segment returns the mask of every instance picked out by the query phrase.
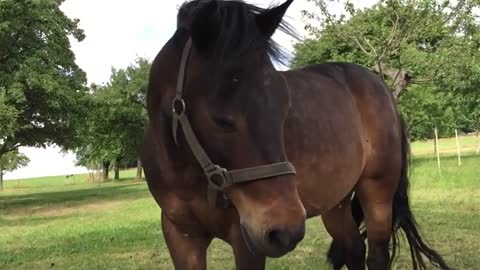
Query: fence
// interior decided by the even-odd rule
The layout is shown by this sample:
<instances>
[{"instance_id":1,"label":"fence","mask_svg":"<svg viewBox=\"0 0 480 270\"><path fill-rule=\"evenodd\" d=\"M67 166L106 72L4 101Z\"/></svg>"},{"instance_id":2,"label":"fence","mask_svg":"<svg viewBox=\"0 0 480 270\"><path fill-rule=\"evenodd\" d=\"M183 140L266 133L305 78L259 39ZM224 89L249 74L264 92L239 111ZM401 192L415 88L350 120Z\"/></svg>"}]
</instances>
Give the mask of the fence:
<instances>
[{"instance_id":1,"label":"fence","mask_svg":"<svg viewBox=\"0 0 480 270\"><path fill-rule=\"evenodd\" d=\"M458 162L458 166L462 166L462 156L475 153L480 154L480 133L466 134L459 133L456 129L455 133L455 137L451 138L446 138L438 139L438 131L436 128L433 132L434 134L434 138L433 142L431 141L415 142L412 148L412 154L415 156L434 155L437 160L439 174L441 175L441 158L442 155L456 155Z\"/></svg>"}]
</instances>

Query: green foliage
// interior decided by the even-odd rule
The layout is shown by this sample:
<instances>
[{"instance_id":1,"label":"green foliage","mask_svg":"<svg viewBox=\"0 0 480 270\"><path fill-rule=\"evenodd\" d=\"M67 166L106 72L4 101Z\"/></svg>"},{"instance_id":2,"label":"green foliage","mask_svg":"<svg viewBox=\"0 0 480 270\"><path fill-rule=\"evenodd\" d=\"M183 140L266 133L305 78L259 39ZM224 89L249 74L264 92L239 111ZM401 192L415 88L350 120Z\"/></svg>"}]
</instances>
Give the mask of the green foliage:
<instances>
[{"instance_id":1,"label":"green foliage","mask_svg":"<svg viewBox=\"0 0 480 270\"><path fill-rule=\"evenodd\" d=\"M370 8L362 10L354 8L350 1L346 1L344 14L336 17L329 12L327 0L311 0L319 6L320 16L313 11L304 11L305 17L311 20L321 20L320 28L308 23L306 28L311 35L311 39L304 43L297 44L294 65L296 66L334 60L349 61L364 65L373 69L375 65L381 65L398 70L407 70L410 76L419 82L432 81L440 77L444 78L458 75L476 61L471 56L478 57L479 26L472 11L473 7L480 4L470 1L461 1L455 5L447 1L423 0L396 0L382 1Z\"/></svg>"},{"instance_id":2,"label":"green foliage","mask_svg":"<svg viewBox=\"0 0 480 270\"><path fill-rule=\"evenodd\" d=\"M136 63L125 69L113 70L109 84L101 86L93 86L89 104L90 109L85 118L86 122L79 134L79 146L77 150L77 158L80 165L91 167L103 162L118 162L122 160L129 161L136 160L138 156L138 149L143 139L143 134L147 119L145 107L145 96L147 87L148 75L150 68L150 63L144 59L137 59Z\"/></svg>"},{"instance_id":3,"label":"green foliage","mask_svg":"<svg viewBox=\"0 0 480 270\"><path fill-rule=\"evenodd\" d=\"M350 1L346 1L343 14L336 16L329 11L329 3L334 0L309 0L317 5L318 11L304 11L304 18L311 23L305 26L311 37L303 42L296 44L293 66L297 67L332 61L351 62L366 66L384 78L398 102L401 111L407 120L413 140L431 138L435 127L439 128L441 136L451 136L456 128L466 131L478 130L480 87L480 22L475 18L474 9L480 7L480 2L476 0L459 1L429 0L386 0L366 9L356 9Z\"/></svg>"},{"instance_id":4,"label":"green foliage","mask_svg":"<svg viewBox=\"0 0 480 270\"><path fill-rule=\"evenodd\" d=\"M435 87L429 87L414 85L400 97L398 104L399 110L406 120L407 126L412 140L420 140L433 138L434 134L434 129L437 128L440 137L451 137L455 135L455 131L469 133L480 130L480 95L477 91L472 91L468 93L459 93L455 91L445 91Z\"/></svg>"},{"instance_id":5,"label":"green foliage","mask_svg":"<svg viewBox=\"0 0 480 270\"><path fill-rule=\"evenodd\" d=\"M30 161L28 157L16 150L9 152L1 156L0 161L0 168L1 168L5 171L6 171L10 172L20 168L23 167L27 166Z\"/></svg>"},{"instance_id":6,"label":"green foliage","mask_svg":"<svg viewBox=\"0 0 480 270\"><path fill-rule=\"evenodd\" d=\"M84 72L75 64L75 57L70 48L69 36L80 41L84 39L83 31L78 28L78 20L71 20L60 10L59 5L64 1L42 0L1 0L0 6L0 154L14 150L21 146L31 146L42 147L49 144L56 144L68 148L75 131L76 123L84 108L82 103L86 80Z\"/></svg>"},{"instance_id":7,"label":"green foliage","mask_svg":"<svg viewBox=\"0 0 480 270\"><path fill-rule=\"evenodd\" d=\"M455 108L457 113L457 122L458 126L465 129L465 131L471 132L474 131L480 131L480 93L480 89L475 92L473 91L457 97L453 102Z\"/></svg>"},{"instance_id":8,"label":"green foliage","mask_svg":"<svg viewBox=\"0 0 480 270\"><path fill-rule=\"evenodd\" d=\"M434 88L428 87L413 86L399 98L399 109L405 120L408 129L410 133L410 139L414 141L432 138L434 133L434 129L437 128L439 132L439 137L450 137L455 134L455 129L459 128L456 124L457 116L455 113L455 109L450 102L449 94L439 91Z\"/></svg>"},{"instance_id":9,"label":"green foliage","mask_svg":"<svg viewBox=\"0 0 480 270\"><path fill-rule=\"evenodd\" d=\"M0 154L0 191L4 190L3 189L3 177L4 171L6 171L10 172L20 168L23 167L27 166L30 161L25 155L21 153L16 150L15 150L2 154Z\"/></svg>"}]
</instances>

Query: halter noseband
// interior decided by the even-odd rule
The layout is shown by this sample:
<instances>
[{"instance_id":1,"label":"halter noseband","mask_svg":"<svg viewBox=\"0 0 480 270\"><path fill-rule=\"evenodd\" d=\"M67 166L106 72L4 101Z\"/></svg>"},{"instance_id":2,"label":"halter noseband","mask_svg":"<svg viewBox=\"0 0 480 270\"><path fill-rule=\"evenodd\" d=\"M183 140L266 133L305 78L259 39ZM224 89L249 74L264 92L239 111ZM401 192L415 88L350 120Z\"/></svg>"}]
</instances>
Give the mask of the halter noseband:
<instances>
[{"instance_id":1,"label":"halter noseband","mask_svg":"<svg viewBox=\"0 0 480 270\"><path fill-rule=\"evenodd\" d=\"M226 197L222 194L225 188L235 184L247 182L273 177L285 175L296 174L294 166L289 162L274 163L267 165L235 170L228 170L218 165L213 163L203 148L193 130L187 115L186 114L186 104L182 97L185 79L186 69L192 46L192 40L189 38L184 48L181 61L176 91L176 95L172 103L173 118L172 124L173 137L177 145L177 134L178 126L181 126L184 136L188 144L196 159L204 171L208 181L208 199L210 206L214 207L219 204L219 199L223 199L223 204L225 207Z\"/></svg>"}]
</instances>

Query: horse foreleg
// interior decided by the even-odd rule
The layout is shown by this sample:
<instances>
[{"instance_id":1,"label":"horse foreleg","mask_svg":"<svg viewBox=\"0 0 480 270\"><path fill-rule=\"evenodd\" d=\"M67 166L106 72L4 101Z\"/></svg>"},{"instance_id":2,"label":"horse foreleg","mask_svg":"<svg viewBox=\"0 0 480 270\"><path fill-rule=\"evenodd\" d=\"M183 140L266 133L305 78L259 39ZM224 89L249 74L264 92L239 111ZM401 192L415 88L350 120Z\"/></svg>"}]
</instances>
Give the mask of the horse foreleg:
<instances>
[{"instance_id":1,"label":"horse foreleg","mask_svg":"<svg viewBox=\"0 0 480 270\"><path fill-rule=\"evenodd\" d=\"M345 263L349 270L365 270L365 244L361 236L357 225L352 215L350 195L349 194L342 202L325 214L321 216L326 229L333 239L332 246L330 250L329 259L335 270L340 270Z\"/></svg>"},{"instance_id":2,"label":"horse foreleg","mask_svg":"<svg viewBox=\"0 0 480 270\"><path fill-rule=\"evenodd\" d=\"M162 226L164 237L176 270L206 270L206 257L207 249L213 238L200 228L196 227L186 229L173 223L166 215L162 214Z\"/></svg>"}]
</instances>

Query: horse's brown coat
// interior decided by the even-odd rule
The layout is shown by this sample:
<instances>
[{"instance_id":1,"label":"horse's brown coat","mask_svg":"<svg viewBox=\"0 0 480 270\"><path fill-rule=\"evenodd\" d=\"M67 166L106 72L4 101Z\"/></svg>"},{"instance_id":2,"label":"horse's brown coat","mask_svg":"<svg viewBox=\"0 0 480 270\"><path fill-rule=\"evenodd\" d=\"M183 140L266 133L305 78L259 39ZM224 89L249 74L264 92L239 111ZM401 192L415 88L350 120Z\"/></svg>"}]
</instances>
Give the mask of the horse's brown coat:
<instances>
[{"instance_id":1,"label":"horse's brown coat","mask_svg":"<svg viewBox=\"0 0 480 270\"><path fill-rule=\"evenodd\" d=\"M290 251L303 236L305 217L323 216L325 226L334 239L329 257L336 270L346 264L349 269L365 269L365 247L355 222L365 221L368 234L369 251L367 263L370 269L386 269L390 266L389 243L395 223L407 233L415 268L422 252L443 268L448 269L441 257L423 243L415 228L406 193L408 189L407 167L408 143L391 94L381 79L375 74L360 66L343 63L322 64L284 72L276 72L264 52L248 51L243 58L235 58L244 69L245 78L233 78L235 82L241 81L240 88L225 94L219 85L226 79L218 76L209 68L218 68L201 48L193 48L187 71L184 91L188 117L199 140L214 162L229 169L245 168L288 160L296 166L297 176L279 177L234 185L224 190L234 205L229 208L210 208L207 199L207 181L180 132L178 146L173 141L171 103L174 98L183 46L191 33L179 30L159 53L152 65L147 100L150 123L146 131L142 159L150 191L162 210L162 229L176 269L206 269L206 249L214 237L221 238L233 246L237 269L265 269L265 256L260 251L276 257ZM252 7L240 2L209 1L205 5L207 10L219 3L233 10L244 12ZM276 27L292 0L268 13ZM214 121L218 115L233 123L234 132L227 132ZM251 14L247 13L244 27L251 27ZM185 22L193 19L188 17L189 8L182 9ZM352 209L350 197L354 191L355 195L353 202L362 205ZM271 32L263 17L261 28ZM192 1L191 5L201 5L199 1ZM221 99L225 95L231 99Z\"/></svg>"}]
</instances>

